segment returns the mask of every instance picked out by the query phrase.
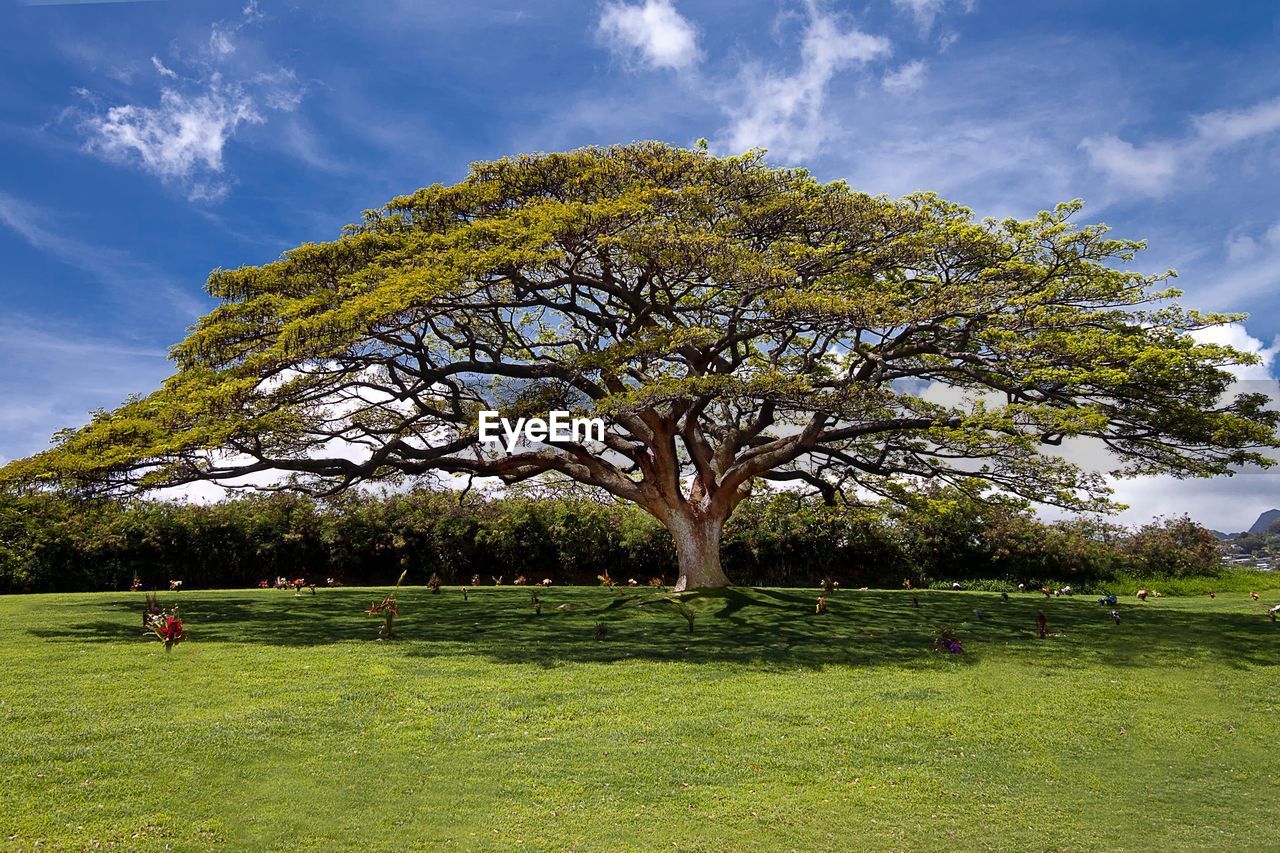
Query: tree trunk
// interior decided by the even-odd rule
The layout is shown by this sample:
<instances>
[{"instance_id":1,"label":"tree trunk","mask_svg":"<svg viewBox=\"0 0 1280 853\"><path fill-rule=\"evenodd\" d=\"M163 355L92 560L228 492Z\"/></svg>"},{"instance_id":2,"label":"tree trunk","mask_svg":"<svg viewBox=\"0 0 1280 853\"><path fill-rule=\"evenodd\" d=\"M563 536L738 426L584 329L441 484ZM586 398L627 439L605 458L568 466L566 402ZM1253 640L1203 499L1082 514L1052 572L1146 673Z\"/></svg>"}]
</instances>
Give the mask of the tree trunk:
<instances>
[{"instance_id":1,"label":"tree trunk","mask_svg":"<svg viewBox=\"0 0 1280 853\"><path fill-rule=\"evenodd\" d=\"M720 545L723 521L711 518L680 515L667 524L673 536L678 557L679 577L674 588L677 592L690 590L725 587L731 584L722 569L720 559Z\"/></svg>"}]
</instances>

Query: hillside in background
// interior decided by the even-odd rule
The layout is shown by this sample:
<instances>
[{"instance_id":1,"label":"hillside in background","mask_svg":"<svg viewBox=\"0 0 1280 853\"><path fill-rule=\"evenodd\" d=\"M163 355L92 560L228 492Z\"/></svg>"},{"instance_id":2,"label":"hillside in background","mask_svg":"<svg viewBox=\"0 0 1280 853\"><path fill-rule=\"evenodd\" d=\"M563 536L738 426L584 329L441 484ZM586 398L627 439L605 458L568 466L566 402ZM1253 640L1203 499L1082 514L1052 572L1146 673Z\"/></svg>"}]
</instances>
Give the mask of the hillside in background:
<instances>
[{"instance_id":1,"label":"hillside in background","mask_svg":"<svg viewBox=\"0 0 1280 853\"><path fill-rule=\"evenodd\" d=\"M1274 508L1261 513L1252 526L1247 531L1250 535L1261 536L1265 535L1273 523L1280 520L1280 509Z\"/></svg>"}]
</instances>

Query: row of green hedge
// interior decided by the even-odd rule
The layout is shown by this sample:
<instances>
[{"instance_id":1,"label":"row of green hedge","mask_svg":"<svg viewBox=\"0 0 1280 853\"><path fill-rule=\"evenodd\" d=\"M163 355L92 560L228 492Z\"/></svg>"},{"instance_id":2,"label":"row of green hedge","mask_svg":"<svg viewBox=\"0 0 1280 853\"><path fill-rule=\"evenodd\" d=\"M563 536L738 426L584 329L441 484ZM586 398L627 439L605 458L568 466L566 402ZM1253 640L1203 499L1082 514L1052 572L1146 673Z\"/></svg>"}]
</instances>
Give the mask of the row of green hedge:
<instances>
[{"instance_id":1,"label":"row of green hedge","mask_svg":"<svg viewBox=\"0 0 1280 853\"><path fill-rule=\"evenodd\" d=\"M592 583L605 571L620 581L675 578L675 557L669 536L657 521L635 507L577 499L485 498L445 492L423 492L377 498L359 495L322 503L291 495L252 496L214 504L78 502L50 496L0 497L0 591L77 591L127 588L136 576L147 587L162 587L173 577L189 587L251 587L263 579L304 577L319 584L331 577L348 584L387 583L405 566L418 583L437 572L446 583L463 584L480 574L482 581L550 578L562 583ZM983 578L1023 578L1029 583L1106 580L1119 575L1184 577L1215 574L1219 564L1214 537L1186 518L1160 521L1135 532L1096 521L1045 523L1017 506L981 503L957 494L937 491L895 505L829 507L790 493L769 494L743 503L729 524L722 550L726 570L736 582L776 585L810 584L829 574L846 586L891 586Z\"/></svg>"}]
</instances>

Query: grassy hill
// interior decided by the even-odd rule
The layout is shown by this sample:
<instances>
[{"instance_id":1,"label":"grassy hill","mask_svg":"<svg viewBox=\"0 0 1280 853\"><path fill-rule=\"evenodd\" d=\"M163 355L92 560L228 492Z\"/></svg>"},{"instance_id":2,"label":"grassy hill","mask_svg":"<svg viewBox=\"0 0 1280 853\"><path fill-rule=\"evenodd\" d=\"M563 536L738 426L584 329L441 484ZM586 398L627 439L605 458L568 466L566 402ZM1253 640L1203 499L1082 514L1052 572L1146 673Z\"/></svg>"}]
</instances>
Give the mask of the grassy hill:
<instances>
[{"instance_id":1,"label":"grassy hill","mask_svg":"<svg viewBox=\"0 0 1280 853\"><path fill-rule=\"evenodd\" d=\"M909 847L1036 849L1273 847L1279 776L1280 628L1263 615L1280 590L1255 603L1244 594L1120 602L1121 624L1093 599L947 592L839 592L824 615L813 613L817 592L735 589L694 599L694 632L679 611L642 590L548 589L536 616L526 588L473 590L469 603L456 591L402 590L399 642L376 643L377 622L361 612L381 590L185 592L160 597L181 604L190 639L169 653L141 636L141 595L95 594L0 597L0 845L9 847L121 845L146 849L234 846L307 848L750 849ZM934 652L933 633L946 622L964 642L963 656ZM1049 638L1035 637L1036 610L1046 612Z\"/></svg>"}]
</instances>

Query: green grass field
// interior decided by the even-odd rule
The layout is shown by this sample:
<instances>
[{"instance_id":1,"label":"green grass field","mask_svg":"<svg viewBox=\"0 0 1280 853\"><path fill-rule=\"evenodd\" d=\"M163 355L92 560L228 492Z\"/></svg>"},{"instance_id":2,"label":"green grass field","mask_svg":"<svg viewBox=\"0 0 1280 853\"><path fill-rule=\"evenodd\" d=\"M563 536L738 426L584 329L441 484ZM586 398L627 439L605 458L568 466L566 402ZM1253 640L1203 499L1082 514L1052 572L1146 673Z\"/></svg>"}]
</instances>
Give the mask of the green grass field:
<instances>
[{"instance_id":1,"label":"green grass field","mask_svg":"<svg viewBox=\"0 0 1280 853\"><path fill-rule=\"evenodd\" d=\"M1277 848L1280 783L1280 628L1263 615L1280 594L1269 590L1258 605L1241 593L1139 602L1122 597L1119 627L1094 599L942 592L839 592L824 616L813 613L816 591L736 589L695 599L695 631L670 605L633 606L649 592L557 587L543 592L544 613L534 615L526 588L480 588L465 603L457 590L403 589L398 642L376 642L377 622L362 613L378 590L185 592L160 596L181 603L190 638L170 653L142 636L140 593L0 597L0 844L9 850L59 847L365 849L842 849L891 848L1106 849ZM934 630L951 624L968 652L949 656L933 651ZM1036 609L1047 612L1049 639L1035 638Z\"/></svg>"}]
</instances>

